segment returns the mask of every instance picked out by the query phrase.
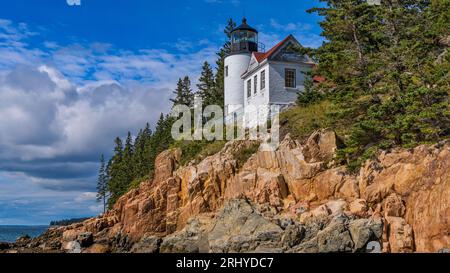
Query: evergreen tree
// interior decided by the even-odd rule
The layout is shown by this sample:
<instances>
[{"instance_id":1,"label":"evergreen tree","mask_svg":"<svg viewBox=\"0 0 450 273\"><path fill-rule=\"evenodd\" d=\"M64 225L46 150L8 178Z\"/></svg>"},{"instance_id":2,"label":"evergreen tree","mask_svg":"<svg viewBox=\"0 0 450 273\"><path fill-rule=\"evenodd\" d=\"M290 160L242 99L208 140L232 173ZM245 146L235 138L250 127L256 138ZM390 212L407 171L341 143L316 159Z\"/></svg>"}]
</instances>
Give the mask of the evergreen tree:
<instances>
[{"instance_id":1,"label":"evergreen tree","mask_svg":"<svg viewBox=\"0 0 450 273\"><path fill-rule=\"evenodd\" d=\"M173 104L173 106L178 105L186 105L190 107L193 107L194 100L194 96L193 92L191 88L191 82L188 76L186 76L182 79L179 79L176 90L173 93L175 94L175 98L170 100Z\"/></svg>"},{"instance_id":2,"label":"evergreen tree","mask_svg":"<svg viewBox=\"0 0 450 273\"><path fill-rule=\"evenodd\" d=\"M145 142L144 133L142 129L141 129L138 134L134 142L134 146L133 149L134 151L132 159L133 164L134 168L134 175L133 173L134 178L140 178L144 176L143 172L144 166L144 160L143 155L144 157Z\"/></svg>"},{"instance_id":3,"label":"evergreen tree","mask_svg":"<svg viewBox=\"0 0 450 273\"><path fill-rule=\"evenodd\" d=\"M321 0L321 2L326 2L326 7L320 8L313 8L308 12L316 12L325 18L320 24L323 30L322 35L328 40L317 51L316 58L320 65L318 72L334 83L340 92L351 95L355 92L369 92L375 82L379 79L378 75L373 75L374 78L369 77L380 65L372 57L382 40L380 36L382 21L378 19L377 12L378 6L369 6L366 1L358 0Z\"/></svg>"},{"instance_id":4,"label":"evergreen tree","mask_svg":"<svg viewBox=\"0 0 450 273\"><path fill-rule=\"evenodd\" d=\"M149 175L151 176L152 172L154 168L154 159L156 158L155 151L154 134L150 129L150 125L147 123L146 127L143 132L144 141L143 162L143 171L142 171L144 176Z\"/></svg>"},{"instance_id":5,"label":"evergreen tree","mask_svg":"<svg viewBox=\"0 0 450 273\"><path fill-rule=\"evenodd\" d=\"M134 171L133 156L134 152L133 139L131 133L132 132L128 132L127 138L125 144L123 155L123 162L125 166L126 172L125 174L129 181L130 184L134 177Z\"/></svg>"},{"instance_id":6,"label":"evergreen tree","mask_svg":"<svg viewBox=\"0 0 450 273\"><path fill-rule=\"evenodd\" d=\"M448 92L450 88L448 79L449 57L448 51L438 42L444 37L449 37L448 19L449 2L435 0L417 0L384 1L378 6L367 5L366 1L350 0L321 0L327 4L325 8L317 8L312 10L325 17L321 24L326 42L317 51L315 56L319 62L318 72L327 78L327 86L323 87L335 101L340 110L335 116L353 125L346 141L347 148L339 152L351 166L357 167L380 148L384 149L399 146L411 147L420 144L439 140L448 136L449 132Z\"/></svg>"},{"instance_id":7,"label":"evergreen tree","mask_svg":"<svg viewBox=\"0 0 450 273\"><path fill-rule=\"evenodd\" d=\"M109 178L108 189L110 193L110 197L108 201L110 207L112 207L120 196L126 192L127 188L127 184L129 183L127 174L126 165L124 161L124 152L122 140L118 136L115 141L115 145L114 154L109 163L108 172Z\"/></svg>"},{"instance_id":8,"label":"evergreen tree","mask_svg":"<svg viewBox=\"0 0 450 273\"><path fill-rule=\"evenodd\" d=\"M199 83L198 85L197 83L198 93L202 99L205 106L210 105L214 105L212 104L216 101L215 86L215 82L213 70L209 63L205 62L203 65L201 75L199 79Z\"/></svg>"},{"instance_id":9,"label":"evergreen tree","mask_svg":"<svg viewBox=\"0 0 450 273\"><path fill-rule=\"evenodd\" d=\"M103 206L103 213L107 212L106 211L106 209L108 194L108 178L107 169L105 165L105 161L103 153L101 156L100 162L100 166L97 183L97 200L98 202L102 202Z\"/></svg>"},{"instance_id":10,"label":"evergreen tree","mask_svg":"<svg viewBox=\"0 0 450 273\"><path fill-rule=\"evenodd\" d=\"M231 19L229 19L226 28L223 30L227 37L227 42L225 43L217 54L216 68L215 83L215 88L214 97L215 99L213 104L221 106L223 109L224 105L224 91L225 69L224 65L226 54L230 52L231 46L230 40L231 36L231 31L236 27L236 23Z\"/></svg>"}]
</instances>

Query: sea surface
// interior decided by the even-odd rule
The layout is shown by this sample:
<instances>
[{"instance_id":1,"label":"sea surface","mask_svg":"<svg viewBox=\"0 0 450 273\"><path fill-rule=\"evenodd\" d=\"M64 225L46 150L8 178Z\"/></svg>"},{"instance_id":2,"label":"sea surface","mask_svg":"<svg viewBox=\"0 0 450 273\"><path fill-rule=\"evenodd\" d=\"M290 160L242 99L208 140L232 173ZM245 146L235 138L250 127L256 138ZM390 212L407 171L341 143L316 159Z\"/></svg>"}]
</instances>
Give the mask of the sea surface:
<instances>
[{"instance_id":1,"label":"sea surface","mask_svg":"<svg viewBox=\"0 0 450 273\"><path fill-rule=\"evenodd\" d=\"M0 226L0 242L8 242L12 243L16 241L19 237L23 236L28 235L33 238L37 237L45 232L49 227L50 226Z\"/></svg>"}]
</instances>

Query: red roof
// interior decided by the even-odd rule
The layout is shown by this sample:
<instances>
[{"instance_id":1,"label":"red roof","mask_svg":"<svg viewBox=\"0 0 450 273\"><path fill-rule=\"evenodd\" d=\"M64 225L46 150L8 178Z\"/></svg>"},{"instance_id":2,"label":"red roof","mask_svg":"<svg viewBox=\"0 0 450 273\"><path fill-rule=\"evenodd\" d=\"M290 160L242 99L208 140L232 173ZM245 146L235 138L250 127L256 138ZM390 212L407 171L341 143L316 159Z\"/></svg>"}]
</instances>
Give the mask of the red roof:
<instances>
[{"instance_id":1,"label":"red roof","mask_svg":"<svg viewBox=\"0 0 450 273\"><path fill-rule=\"evenodd\" d=\"M267 59L273 55L280 47L292 37L292 35L290 35L276 45L271 49L265 53L255 52L253 53L257 61L260 63L266 59Z\"/></svg>"},{"instance_id":2,"label":"red roof","mask_svg":"<svg viewBox=\"0 0 450 273\"><path fill-rule=\"evenodd\" d=\"M313 81L317 83L320 83L325 82L326 78L325 80L325 77L318 75L317 75L313 77Z\"/></svg>"}]
</instances>

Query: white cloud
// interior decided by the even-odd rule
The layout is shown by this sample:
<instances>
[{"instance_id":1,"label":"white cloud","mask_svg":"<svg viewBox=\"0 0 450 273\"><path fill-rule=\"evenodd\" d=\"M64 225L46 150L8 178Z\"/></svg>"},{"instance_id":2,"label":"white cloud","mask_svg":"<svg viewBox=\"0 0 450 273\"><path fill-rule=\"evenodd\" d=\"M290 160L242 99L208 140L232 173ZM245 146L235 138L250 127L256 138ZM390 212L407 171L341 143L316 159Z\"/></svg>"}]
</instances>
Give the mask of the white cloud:
<instances>
[{"instance_id":1,"label":"white cloud","mask_svg":"<svg viewBox=\"0 0 450 273\"><path fill-rule=\"evenodd\" d=\"M276 44L286 37L291 34L298 39L301 44L306 47L310 47L315 48L319 47L322 43L324 39L320 36L312 32L313 27L311 24L298 22L291 22L284 24L280 23L275 19L271 18L268 25L263 25L259 26L260 31L259 36L259 41L266 45L266 50L268 50Z\"/></svg>"},{"instance_id":2,"label":"white cloud","mask_svg":"<svg viewBox=\"0 0 450 273\"><path fill-rule=\"evenodd\" d=\"M115 136L124 136L128 130L135 132L149 122L154 125L161 112L168 112L170 105L169 99L179 77L189 75L195 85L203 61L215 62L217 48L205 40L195 46L200 48L193 52L172 52L156 49L145 49L135 52L115 48L111 45L102 43L61 45L54 42L44 42L41 49L32 48L25 42L28 36L37 35L29 31L26 25L15 24L10 21L0 20L0 28L4 34L0 40L0 112L0 171L24 173L34 183L50 189L58 190L71 189L86 189L87 182L95 188L95 174L100 153L110 154Z\"/></svg>"},{"instance_id":3,"label":"white cloud","mask_svg":"<svg viewBox=\"0 0 450 273\"><path fill-rule=\"evenodd\" d=\"M281 24L276 20L272 18L270 21L270 23L271 27L278 31L291 32L306 31L311 29L313 27L309 24L297 22L292 22L285 24Z\"/></svg>"},{"instance_id":4,"label":"white cloud","mask_svg":"<svg viewBox=\"0 0 450 273\"><path fill-rule=\"evenodd\" d=\"M93 205L89 206L89 209L92 214L98 215L102 213L103 211L103 205L101 204L96 204L98 205Z\"/></svg>"},{"instance_id":5,"label":"white cloud","mask_svg":"<svg viewBox=\"0 0 450 273\"><path fill-rule=\"evenodd\" d=\"M88 201L95 201L97 198L97 193L93 192L85 192L83 193L82 193L78 196L75 198L75 202L82 203Z\"/></svg>"}]
</instances>

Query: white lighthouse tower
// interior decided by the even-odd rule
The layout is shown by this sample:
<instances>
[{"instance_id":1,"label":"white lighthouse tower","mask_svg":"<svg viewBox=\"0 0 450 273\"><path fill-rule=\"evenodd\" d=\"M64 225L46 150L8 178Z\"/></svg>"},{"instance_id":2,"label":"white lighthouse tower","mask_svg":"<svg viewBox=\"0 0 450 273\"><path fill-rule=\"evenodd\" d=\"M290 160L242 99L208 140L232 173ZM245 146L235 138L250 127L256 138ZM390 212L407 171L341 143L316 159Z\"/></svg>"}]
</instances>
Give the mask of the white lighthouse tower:
<instances>
[{"instance_id":1,"label":"white lighthouse tower","mask_svg":"<svg viewBox=\"0 0 450 273\"><path fill-rule=\"evenodd\" d=\"M258 52L258 31L247 24L247 20L244 18L240 26L232 30L231 35L231 48L225 59L225 82L224 82L225 110L226 122L233 122L237 115L242 115L244 111L244 82L241 76L247 71L253 52Z\"/></svg>"}]
</instances>

